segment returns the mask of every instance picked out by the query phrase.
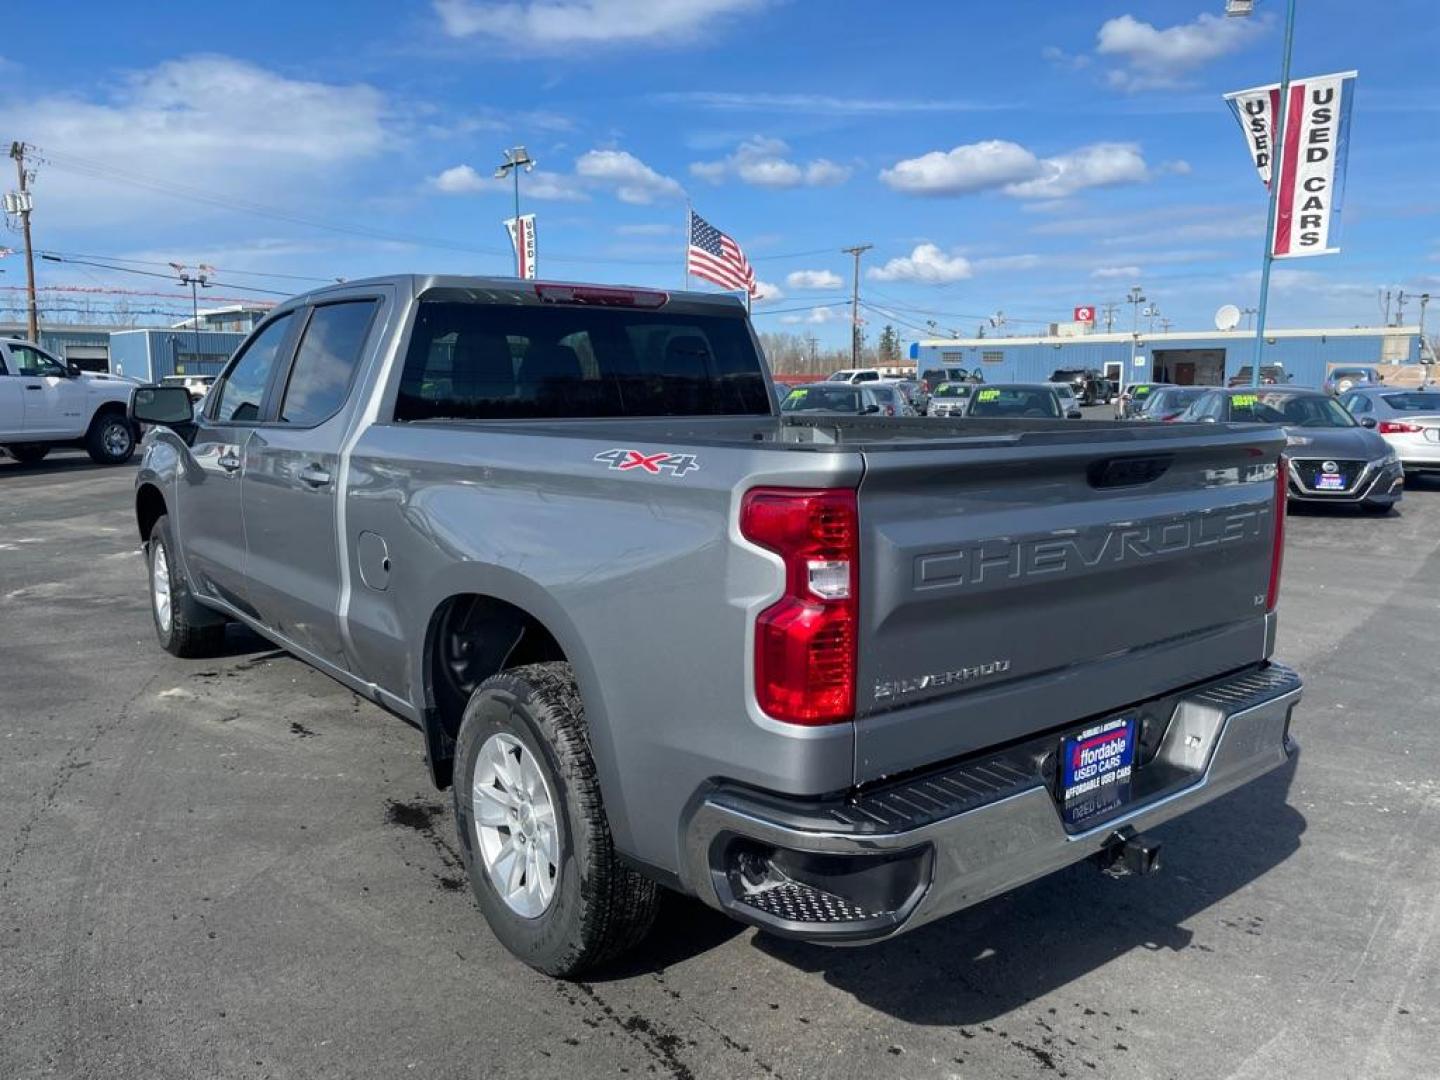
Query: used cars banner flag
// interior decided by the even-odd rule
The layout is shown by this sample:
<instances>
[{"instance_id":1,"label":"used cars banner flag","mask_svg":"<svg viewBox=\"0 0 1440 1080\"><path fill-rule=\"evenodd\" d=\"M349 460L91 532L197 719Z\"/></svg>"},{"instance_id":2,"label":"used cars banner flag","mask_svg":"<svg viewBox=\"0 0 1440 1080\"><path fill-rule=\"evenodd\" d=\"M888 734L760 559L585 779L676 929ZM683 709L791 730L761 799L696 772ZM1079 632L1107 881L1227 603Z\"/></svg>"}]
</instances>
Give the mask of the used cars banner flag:
<instances>
[{"instance_id":1,"label":"used cars banner flag","mask_svg":"<svg viewBox=\"0 0 1440 1080\"><path fill-rule=\"evenodd\" d=\"M1275 259L1337 253L1340 211L1347 166L1349 128L1356 72L1352 71L1291 81L1285 116L1284 146L1279 148L1277 212L1271 250ZM1224 95L1226 101L1243 129L1253 162L1263 184L1270 186L1275 153L1275 115L1279 107L1280 87L1274 84Z\"/></svg>"},{"instance_id":2,"label":"used cars banner flag","mask_svg":"<svg viewBox=\"0 0 1440 1080\"><path fill-rule=\"evenodd\" d=\"M536 238L534 214L526 214L516 218L506 219L504 223L516 255L516 276L522 279L536 279Z\"/></svg>"}]
</instances>

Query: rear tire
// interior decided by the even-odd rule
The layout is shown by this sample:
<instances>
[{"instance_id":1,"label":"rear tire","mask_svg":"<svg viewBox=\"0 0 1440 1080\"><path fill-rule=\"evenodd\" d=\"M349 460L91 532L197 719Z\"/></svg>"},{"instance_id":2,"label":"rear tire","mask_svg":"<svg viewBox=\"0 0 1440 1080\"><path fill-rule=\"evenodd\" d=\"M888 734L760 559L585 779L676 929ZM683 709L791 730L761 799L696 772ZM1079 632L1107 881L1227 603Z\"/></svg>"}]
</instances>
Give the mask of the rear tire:
<instances>
[{"instance_id":1,"label":"rear tire","mask_svg":"<svg viewBox=\"0 0 1440 1080\"><path fill-rule=\"evenodd\" d=\"M86 450L94 463L102 465L120 465L128 461L134 452L137 440L134 426L121 412L111 410L99 414L93 419L85 439Z\"/></svg>"},{"instance_id":2,"label":"rear tire","mask_svg":"<svg viewBox=\"0 0 1440 1080\"><path fill-rule=\"evenodd\" d=\"M147 565L153 622L161 647L174 656L185 658L213 657L223 649L227 622L217 613L200 604L193 598L184 574L175 558L176 549L167 516L161 516L153 527L146 547Z\"/></svg>"},{"instance_id":3,"label":"rear tire","mask_svg":"<svg viewBox=\"0 0 1440 1080\"><path fill-rule=\"evenodd\" d=\"M582 704L570 665L562 661L516 667L487 679L471 694L457 739L453 795L458 836L475 897L496 938L516 957L547 975L570 979L639 945L652 925L659 902L659 886L619 861L613 845L590 750ZM515 876L513 863L536 844L535 826L542 797L551 808L548 831L539 832L538 864L546 886L540 897L525 897L535 862ZM494 768L496 750L514 764L499 772Z\"/></svg>"},{"instance_id":4,"label":"rear tire","mask_svg":"<svg viewBox=\"0 0 1440 1080\"><path fill-rule=\"evenodd\" d=\"M24 444L16 445L12 444L3 448L19 463L25 465L35 464L44 459L50 451L50 446L35 444Z\"/></svg>"}]
</instances>

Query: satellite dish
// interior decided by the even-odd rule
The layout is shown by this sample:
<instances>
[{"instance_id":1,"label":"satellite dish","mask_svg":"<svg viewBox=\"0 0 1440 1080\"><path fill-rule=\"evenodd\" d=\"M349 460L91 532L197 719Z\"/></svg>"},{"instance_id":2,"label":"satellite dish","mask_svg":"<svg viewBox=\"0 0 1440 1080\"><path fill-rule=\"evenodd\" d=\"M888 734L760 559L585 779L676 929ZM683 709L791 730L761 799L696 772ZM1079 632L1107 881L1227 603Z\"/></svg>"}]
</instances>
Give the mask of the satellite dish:
<instances>
[{"instance_id":1,"label":"satellite dish","mask_svg":"<svg viewBox=\"0 0 1440 1080\"><path fill-rule=\"evenodd\" d=\"M1239 323L1241 316L1240 308L1232 304L1225 304L1216 311L1214 318L1214 323L1217 329L1223 331L1233 330Z\"/></svg>"}]
</instances>

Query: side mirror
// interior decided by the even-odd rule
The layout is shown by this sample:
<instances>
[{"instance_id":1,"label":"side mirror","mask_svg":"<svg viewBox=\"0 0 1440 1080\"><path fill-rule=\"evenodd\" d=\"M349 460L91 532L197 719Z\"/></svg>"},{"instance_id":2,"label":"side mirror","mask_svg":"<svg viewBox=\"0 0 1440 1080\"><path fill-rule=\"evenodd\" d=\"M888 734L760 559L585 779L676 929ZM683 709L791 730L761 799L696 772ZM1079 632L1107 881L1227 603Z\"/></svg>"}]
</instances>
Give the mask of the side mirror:
<instances>
[{"instance_id":1,"label":"side mirror","mask_svg":"<svg viewBox=\"0 0 1440 1080\"><path fill-rule=\"evenodd\" d=\"M70 362L66 362L66 378L77 378L81 376L82 370L76 363Z\"/></svg>"},{"instance_id":2,"label":"side mirror","mask_svg":"<svg viewBox=\"0 0 1440 1080\"><path fill-rule=\"evenodd\" d=\"M1360 419L1359 423L1364 427L1373 429L1373 428L1377 427L1377 421L1371 417L1365 417Z\"/></svg>"},{"instance_id":3,"label":"side mirror","mask_svg":"<svg viewBox=\"0 0 1440 1080\"><path fill-rule=\"evenodd\" d=\"M868 415L873 414L878 414L880 411L880 406L877 404L869 404L862 407L862 414Z\"/></svg>"},{"instance_id":4,"label":"side mirror","mask_svg":"<svg viewBox=\"0 0 1440 1080\"><path fill-rule=\"evenodd\" d=\"M129 407L129 416L132 421L171 428L188 440L195 427L194 405L187 390L181 386L141 386L132 391Z\"/></svg>"},{"instance_id":5,"label":"side mirror","mask_svg":"<svg viewBox=\"0 0 1440 1080\"><path fill-rule=\"evenodd\" d=\"M1078 420L1083 418L1082 412L1078 409L1072 409L1066 413L1066 418L1072 420Z\"/></svg>"}]
</instances>

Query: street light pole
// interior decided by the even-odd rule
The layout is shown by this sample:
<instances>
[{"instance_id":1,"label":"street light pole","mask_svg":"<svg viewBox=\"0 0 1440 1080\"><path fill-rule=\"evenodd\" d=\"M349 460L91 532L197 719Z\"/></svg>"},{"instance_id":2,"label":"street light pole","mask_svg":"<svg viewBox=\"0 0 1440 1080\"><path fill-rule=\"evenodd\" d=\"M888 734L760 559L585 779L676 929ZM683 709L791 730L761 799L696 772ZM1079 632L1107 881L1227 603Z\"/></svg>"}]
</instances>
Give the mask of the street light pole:
<instances>
[{"instance_id":1,"label":"street light pole","mask_svg":"<svg viewBox=\"0 0 1440 1080\"><path fill-rule=\"evenodd\" d=\"M200 327L198 317L198 290L209 286L209 276L214 272L214 268L205 264L200 264L195 275L191 275L184 264L172 262L168 264L178 273L182 287L188 285L192 292L192 337L195 362L201 364Z\"/></svg>"},{"instance_id":2,"label":"street light pole","mask_svg":"<svg viewBox=\"0 0 1440 1080\"><path fill-rule=\"evenodd\" d=\"M1273 259L1273 237L1277 213L1286 119L1289 103L1290 72L1295 18L1296 0L1287 0L1287 4L1278 105L1275 111L1267 219L1264 241L1264 253L1257 311L1257 323L1252 364L1251 387L1259 387L1263 354L1270 276ZM1227 0L1226 14L1232 16L1247 16L1253 13L1253 0Z\"/></svg>"},{"instance_id":3,"label":"street light pole","mask_svg":"<svg viewBox=\"0 0 1440 1080\"><path fill-rule=\"evenodd\" d=\"M1136 285L1130 291L1126 298L1126 302L1131 303L1133 320L1130 356L1126 371L1122 375L1120 382L1122 391L1128 384L1133 373L1138 341L1138 329L1139 305L1147 301L1140 286Z\"/></svg>"},{"instance_id":4,"label":"street light pole","mask_svg":"<svg viewBox=\"0 0 1440 1080\"><path fill-rule=\"evenodd\" d=\"M533 171L536 163L523 145L504 150L505 162L496 168L494 175L496 179L504 179L508 174L513 178L514 188L514 240L516 264L516 276L520 277L522 256L519 232L520 207L519 180L521 168L526 172Z\"/></svg>"}]
</instances>

